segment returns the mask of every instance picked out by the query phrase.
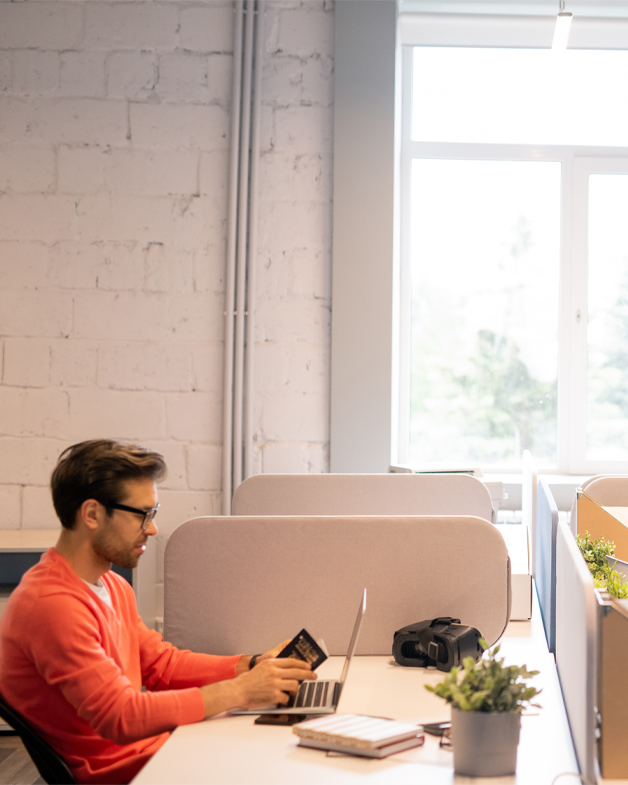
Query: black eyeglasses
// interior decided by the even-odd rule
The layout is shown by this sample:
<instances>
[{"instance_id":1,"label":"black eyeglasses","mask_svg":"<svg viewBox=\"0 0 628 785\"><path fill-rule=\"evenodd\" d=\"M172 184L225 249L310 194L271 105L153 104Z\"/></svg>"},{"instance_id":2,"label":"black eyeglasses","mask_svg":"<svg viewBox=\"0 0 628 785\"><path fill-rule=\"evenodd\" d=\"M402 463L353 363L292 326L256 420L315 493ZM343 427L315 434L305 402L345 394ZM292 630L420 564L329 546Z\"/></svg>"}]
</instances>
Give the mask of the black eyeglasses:
<instances>
[{"instance_id":1,"label":"black eyeglasses","mask_svg":"<svg viewBox=\"0 0 628 785\"><path fill-rule=\"evenodd\" d=\"M143 510L119 503L112 502L108 502L103 505L109 509L113 509L131 512L142 516L143 518L141 525L141 530L146 530L155 517L158 511L160 505L159 504L147 510Z\"/></svg>"},{"instance_id":2,"label":"black eyeglasses","mask_svg":"<svg viewBox=\"0 0 628 785\"><path fill-rule=\"evenodd\" d=\"M443 733L439 740L439 747L443 749L452 750L453 748L453 744L451 738L451 728L446 728Z\"/></svg>"}]
</instances>

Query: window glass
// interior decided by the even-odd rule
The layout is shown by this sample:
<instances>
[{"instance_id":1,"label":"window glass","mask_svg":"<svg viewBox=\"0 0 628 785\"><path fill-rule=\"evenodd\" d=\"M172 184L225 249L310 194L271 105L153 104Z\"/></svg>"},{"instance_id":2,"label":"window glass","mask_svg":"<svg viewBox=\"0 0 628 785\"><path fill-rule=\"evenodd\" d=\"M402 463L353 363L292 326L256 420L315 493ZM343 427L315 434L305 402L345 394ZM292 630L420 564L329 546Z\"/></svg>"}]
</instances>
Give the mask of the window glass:
<instances>
[{"instance_id":1,"label":"window glass","mask_svg":"<svg viewBox=\"0 0 628 785\"><path fill-rule=\"evenodd\" d=\"M538 464L552 467L556 461L556 404L558 353L558 296L561 165L556 162L440 160L412 159L411 202L412 356L410 461L414 466L427 463L520 466L522 449L531 449Z\"/></svg>"},{"instance_id":2,"label":"window glass","mask_svg":"<svg viewBox=\"0 0 628 785\"><path fill-rule=\"evenodd\" d=\"M588 308L587 345L587 410L586 459L628 460L628 236L626 232L626 217L628 213L628 174L592 174L589 179Z\"/></svg>"},{"instance_id":3,"label":"window glass","mask_svg":"<svg viewBox=\"0 0 628 785\"><path fill-rule=\"evenodd\" d=\"M441 47L419 47L414 50L412 137L417 141L618 146L628 145L628 102L625 98L628 87L628 51L569 50L562 52L537 49L488 49Z\"/></svg>"}]
</instances>

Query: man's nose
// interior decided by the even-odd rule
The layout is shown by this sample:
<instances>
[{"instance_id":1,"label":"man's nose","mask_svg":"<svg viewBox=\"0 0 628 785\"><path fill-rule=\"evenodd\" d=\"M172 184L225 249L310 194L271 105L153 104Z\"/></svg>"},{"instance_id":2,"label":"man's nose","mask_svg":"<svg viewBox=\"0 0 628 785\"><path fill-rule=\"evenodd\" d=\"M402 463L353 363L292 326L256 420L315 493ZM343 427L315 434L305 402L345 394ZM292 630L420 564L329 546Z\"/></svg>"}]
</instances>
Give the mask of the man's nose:
<instances>
[{"instance_id":1,"label":"man's nose","mask_svg":"<svg viewBox=\"0 0 628 785\"><path fill-rule=\"evenodd\" d=\"M155 522L155 521L154 517L150 522L148 527L145 530L145 534L148 536L155 536L158 532L158 528Z\"/></svg>"}]
</instances>

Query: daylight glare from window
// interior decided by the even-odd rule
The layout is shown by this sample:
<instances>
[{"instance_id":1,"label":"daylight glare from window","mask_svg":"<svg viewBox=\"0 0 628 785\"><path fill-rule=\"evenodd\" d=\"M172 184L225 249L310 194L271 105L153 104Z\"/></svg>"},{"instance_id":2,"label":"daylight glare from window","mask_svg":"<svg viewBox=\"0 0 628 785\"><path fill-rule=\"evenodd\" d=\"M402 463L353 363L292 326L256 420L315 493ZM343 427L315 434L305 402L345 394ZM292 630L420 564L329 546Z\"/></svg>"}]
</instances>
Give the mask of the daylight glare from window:
<instances>
[{"instance_id":1,"label":"daylight glare from window","mask_svg":"<svg viewBox=\"0 0 628 785\"><path fill-rule=\"evenodd\" d=\"M530 144L591 145L624 146L628 144L628 103L625 99L628 76L628 51L575 50L559 52L529 49L415 48L413 86L413 139L423 141Z\"/></svg>"},{"instance_id":2,"label":"daylight glare from window","mask_svg":"<svg viewBox=\"0 0 628 785\"><path fill-rule=\"evenodd\" d=\"M628 242L625 229L628 212L628 100L628 51L420 47L413 48L411 104L404 127L404 169L409 197L407 248L412 290L411 341L410 463L417 468L476 466L492 470L520 468L522 451L529 448L540 468L548 469L599 462L628 461ZM561 230L566 244L561 266ZM577 218L571 204L584 206ZM574 176L588 166L585 178Z\"/></svg>"},{"instance_id":3,"label":"daylight glare from window","mask_svg":"<svg viewBox=\"0 0 628 785\"><path fill-rule=\"evenodd\" d=\"M517 466L523 449L531 449L539 463L554 463L556 450L556 400L558 341L558 295L560 167L559 163L425 160L415 159L412 172L412 232L413 336L410 458L416 464L429 462Z\"/></svg>"},{"instance_id":4,"label":"daylight glare from window","mask_svg":"<svg viewBox=\"0 0 628 785\"><path fill-rule=\"evenodd\" d=\"M628 213L628 175L609 175L593 174L589 179L589 240L587 380L587 457L591 459L628 460L628 238L625 233Z\"/></svg>"}]
</instances>

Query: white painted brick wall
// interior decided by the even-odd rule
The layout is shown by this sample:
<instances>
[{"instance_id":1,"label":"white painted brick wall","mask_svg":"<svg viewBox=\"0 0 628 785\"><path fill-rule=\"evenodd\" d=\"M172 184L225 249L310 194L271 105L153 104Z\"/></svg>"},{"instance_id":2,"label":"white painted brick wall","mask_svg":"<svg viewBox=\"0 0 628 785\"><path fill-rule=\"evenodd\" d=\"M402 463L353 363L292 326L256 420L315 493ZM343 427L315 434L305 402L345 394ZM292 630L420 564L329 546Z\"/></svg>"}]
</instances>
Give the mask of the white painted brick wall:
<instances>
[{"instance_id":1,"label":"white painted brick wall","mask_svg":"<svg viewBox=\"0 0 628 785\"><path fill-rule=\"evenodd\" d=\"M121 98L133 100L144 100L148 99L157 82L158 74L158 58L155 53L143 51L131 51L127 52L112 52L107 57L107 95L111 98Z\"/></svg>"},{"instance_id":2,"label":"white painted brick wall","mask_svg":"<svg viewBox=\"0 0 628 785\"><path fill-rule=\"evenodd\" d=\"M2 166L3 190L10 190L16 193L45 193L50 191L54 185L56 177L56 170L55 151L49 148L27 147L20 147L13 145L0 152L2 156Z\"/></svg>"},{"instance_id":3,"label":"white painted brick wall","mask_svg":"<svg viewBox=\"0 0 628 785\"><path fill-rule=\"evenodd\" d=\"M234 10L232 3L224 2L215 2L210 5L199 6L191 4L182 7L180 17L180 46L187 51L195 51L207 53L230 53L232 49Z\"/></svg>"},{"instance_id":4,"label":"white painted brick wall","mask_svg":"<svg viewBox=\"0 0 628 785\"><path fill-rule=\"evenodd\" d=\"M19 290L35 286L38 281L45 280L48 264L48 248L44 243L8 242L0 240L0 290Z\"/></svg>"},{"instance_id":5,"label":"white painted brick wall","mask_svg":"<svg viewBox=\"0 0 628 785\"><path fill-rule=\"evenodd\" d=\"M0 49L17 50L23 48L39 48L45 50L68 50L80 45L84 21L84 8L82 3L66 0L65 2L29 3L2 2L0 32Z\"/></svg>"},{"instance_id":6,"label":"white painted brick wall","mask_svg":"<svg viewBox=\"0 0 628 785\"><path fill-rule=\"evenodd\" d=\"M0 486L0 506L2 513L0 516L0 530L7 529L15 529L15 520L21 520L22 502L22 486L4 484Z\"/></svg>"},{"instance_id":7,"label":"white painted brick wall","mask_svg":"<svg viewBox=\"0 0 628 785\"><path fill-rule=\"evenodd\" d=\"M105 156L109 155L109 150L98 147L76 146L72 147L60 145L57 152L58 178L58 189L60 193L82 195L95 193L103 188L104 180Z\"/></svg>"},{"instance_id":8,"label":"white painted brick wall","mask_svg":"<svg viewBox=\"0 0 628 785\"><path fill-rule=\"evenodd\" d=\"M85 31L83 45L87 50L103 50L107 51L119 49L140 50L146 49L168 51L177 47L177 32L179 15L177 3L151 3L150 6L142 2L100 2L92 0L83 4L85 8Z\"/></svg>"},{"instance_id":9,"label":"white painted brick wall","mask_svg":"<svg viewBox=\"0 0 628 785\"><path fill-rule=\"evenodd\" d=\"M26 486L23 488L22 501L22 528L27 529L55 529L59 526L53 506L50 489L47 485L43 486Z\"/></svg>"},{"instance_id":10,"label":"white painted brick wall","mask_svg":"<svg viewBox=\"0 0 628 785\"><path fill-rule=\"evenodd\" d=\"M222 512L222 395L225 265L234 5L226 0L127 0L36 0L18 3L0 0L0 478L1 528L56 528L48 487L50 473L62 449L77 440L105 436L138 441L164 453L170 472L160 491L158 565L169 534L186 518ZM317 0L267 0L264 62L255 367L255 458L258 472L322 472L328 470L334 4Z\"/></svg>"},{"instance_id":11,"label":"white painted brick wall","mask_svg":"<svg viewBox=\"0 0 628 785\"><path fill-rule=\"evenodd\" d=\"M38 338L7 338L4 342L4 364L3 383L7 387L1 388L10 391L24 392L22 388L36 387L46 388L50 383L50 341Z\"/></svg>"},{"instance_id":12,"label":"white painted brick wall","mask_svg":"<svg viewBox=\"0 0 628 785\"><path fill-rule=\"evenodd\" d=\"M78 52L65 52L61 54L60 61L59 90L60 95L68 97L91 97L104 98L106 94L105 63L105 56L103 52L80 51Z\"/></svg>"},{"instance_id":13,"label":"white painted brick wall","mask_svg":"<svg viewBox=\"0 0 628 785\"><path fill-rule=\"evenodd\" d=\"M32 96L40 96L53 95L58 91L59 81L59 58L56 52L26 49L15 52L13 60L13 87L15 92Z\"/></svg>"}]
</instances>

